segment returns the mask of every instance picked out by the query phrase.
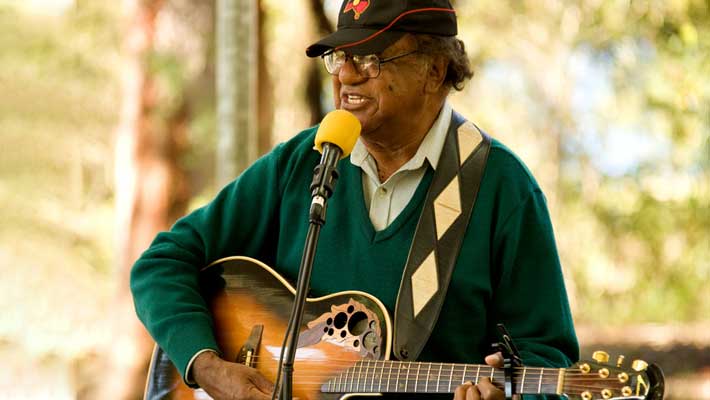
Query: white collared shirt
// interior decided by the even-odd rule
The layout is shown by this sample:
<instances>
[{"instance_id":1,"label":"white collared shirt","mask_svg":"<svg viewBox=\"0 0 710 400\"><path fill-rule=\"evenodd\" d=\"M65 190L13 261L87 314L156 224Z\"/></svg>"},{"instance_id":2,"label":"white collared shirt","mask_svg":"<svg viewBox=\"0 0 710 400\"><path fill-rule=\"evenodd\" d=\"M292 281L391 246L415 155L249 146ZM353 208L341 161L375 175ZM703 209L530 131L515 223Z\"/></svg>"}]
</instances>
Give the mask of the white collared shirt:
<instances>
[{"instance_id":1,"label":"white collared shirt","mask_svg":"<svg viewBox=\"0 0 710 400\"><path fill-rule=\"evenodd\" d=\"M359 138L351 152L350 160L352 164L361 168L364 198L371 222L376 231L381 231L391 224L404 209L411 199L426 172L429 165L435 170L442 152L451 120L452 110L451 106L446 101L439 115L423 140L414 156L402 166L384 182L380 182L376 162Z\"/></svg>"}]
</instances>

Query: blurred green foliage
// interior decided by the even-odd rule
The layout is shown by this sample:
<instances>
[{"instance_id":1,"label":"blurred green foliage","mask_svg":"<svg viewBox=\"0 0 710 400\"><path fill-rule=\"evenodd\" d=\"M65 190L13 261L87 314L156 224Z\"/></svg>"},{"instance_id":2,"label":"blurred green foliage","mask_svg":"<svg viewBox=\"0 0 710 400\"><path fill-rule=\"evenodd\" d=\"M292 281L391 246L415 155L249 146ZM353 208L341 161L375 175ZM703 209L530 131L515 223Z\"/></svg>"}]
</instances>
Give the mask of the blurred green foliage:
<instances>
[{"instance_id":1,"label":"blurred green foliage","mask_svg":"<svg viewBox=\"0 0 710 400\"><path fill-rule=\"evenodd\" d=\"M532 153L526 158L553 202L552 209L577 321L606 324L623 324L634 322L704 321L710 316L710 146L710 5L704 0L670 1L510 1L460 3L469 52L479 67L478 80L494 79L494 86L473 82L475 96L461 96L466 99L485 97L470 110L489 122L519 153ZM491 89L500 85L516 94L513 98L499 95ZM496 108L480 106L493 98ZM521 111L515 103L529 104ZM523 134L505 134L512 129ZM499 79L501 69L508 76Z\"/></svg>"},{"instance_id":2,"label":"blurred green foliage","mask_svg":"<svg viewBox=\"0 0 710 400\"><path fill-rule=\"evenodd\" d=\"M26 365L38 357L53 359L52 368L95 350L105 337L105 316L115 285L112 273L113 186L112 171L112 133L117 123L120 105L118 76L120 67L118 21L115 11L106 4L85 4L64 10L60 15L24 8L24 2L12 6L0 1L0 125L0 273L3 277L0 283L0 345L0 357L9 360L12 372L7 380L19 385L14 372L15 368L23 365L41 375L42 371ZM14 353L21 348L22 362L4 356L6 352ZM24 395L15 393L20 398L32 398Z\"/></svg>"}]
</instances>

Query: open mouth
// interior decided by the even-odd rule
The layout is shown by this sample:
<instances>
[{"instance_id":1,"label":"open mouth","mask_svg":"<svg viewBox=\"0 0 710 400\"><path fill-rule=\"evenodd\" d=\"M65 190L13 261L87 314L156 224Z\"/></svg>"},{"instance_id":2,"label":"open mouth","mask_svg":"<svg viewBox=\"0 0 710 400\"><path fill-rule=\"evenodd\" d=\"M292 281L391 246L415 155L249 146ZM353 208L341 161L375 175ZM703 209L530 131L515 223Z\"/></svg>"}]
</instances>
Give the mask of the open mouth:
<instances>
[{"instance_id":1,"label":"open mouth","mask_svg":"<svg viewBox=\"0 0 710 400\"><path fill-rule=\"evenodd\" d=\"M341 103L344 108L353 109L358 108L362 106L370 100L369 98L358 94L347 93L341 96Z\"/></svg>"},{"instance_id":2,"label":"open mouth","mask_svg":"<svg viewBox=\"0 0 710 400\"><path fill-rule=\"evenodd\" d=\"M345 100L348 104L357 105L364 103L366 99L362 96L358 95L345 95Z\"/></svg>"}]
</instances>

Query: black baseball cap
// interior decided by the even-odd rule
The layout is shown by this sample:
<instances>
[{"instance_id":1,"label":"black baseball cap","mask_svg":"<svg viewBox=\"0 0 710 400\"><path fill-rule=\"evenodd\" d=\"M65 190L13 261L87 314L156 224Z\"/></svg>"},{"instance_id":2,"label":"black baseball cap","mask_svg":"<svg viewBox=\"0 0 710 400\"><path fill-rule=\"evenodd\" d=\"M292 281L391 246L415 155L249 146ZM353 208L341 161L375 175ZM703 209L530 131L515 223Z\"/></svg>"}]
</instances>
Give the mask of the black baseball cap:
<instances>
[{"instance_id":1,"label":"black baseball cap","mask_svg":"<svg viewBox=\"0 0 710 400\"><path fill-rule=\"evenodd\" d=\"M307 57L317 57L331 50L344 50L351 54L360 55L372 54L381 52L407 33L416 33L446 36L455 36L457 32L457 24L455 11L448 0L343 0L338 18L337 30L332 34L309 46L306 50Z\"/></svg>"}]
</instances>

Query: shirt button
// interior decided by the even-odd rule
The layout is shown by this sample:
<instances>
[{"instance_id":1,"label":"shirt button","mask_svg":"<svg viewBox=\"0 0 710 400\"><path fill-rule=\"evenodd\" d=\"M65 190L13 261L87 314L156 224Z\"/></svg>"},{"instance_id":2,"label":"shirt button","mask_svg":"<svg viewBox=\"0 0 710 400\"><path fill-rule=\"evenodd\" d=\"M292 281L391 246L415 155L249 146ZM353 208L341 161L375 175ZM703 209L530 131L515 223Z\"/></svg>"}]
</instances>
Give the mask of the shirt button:
<instances>
[{"instance_id":1,"label":"shirt button","mask_svg":"<svg viewBox=\"0 0 710 400\"><path fill-rule=\"evenodd\" d=\"M379 187L381 188L379 190L381 195L386 195L388 191L387 188L383 187Z\"/></svg>"}]
</instances>

